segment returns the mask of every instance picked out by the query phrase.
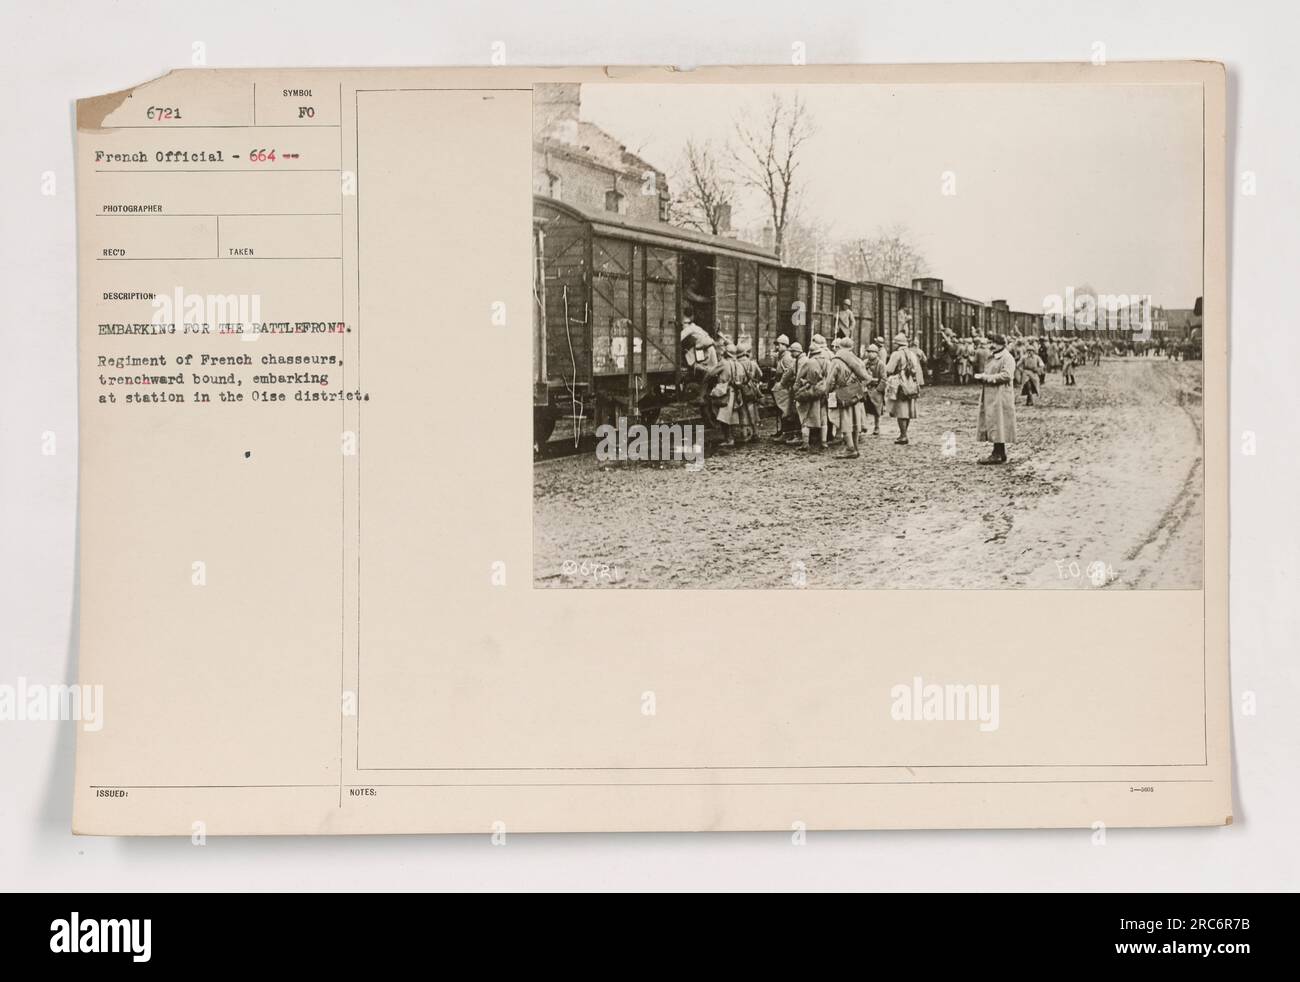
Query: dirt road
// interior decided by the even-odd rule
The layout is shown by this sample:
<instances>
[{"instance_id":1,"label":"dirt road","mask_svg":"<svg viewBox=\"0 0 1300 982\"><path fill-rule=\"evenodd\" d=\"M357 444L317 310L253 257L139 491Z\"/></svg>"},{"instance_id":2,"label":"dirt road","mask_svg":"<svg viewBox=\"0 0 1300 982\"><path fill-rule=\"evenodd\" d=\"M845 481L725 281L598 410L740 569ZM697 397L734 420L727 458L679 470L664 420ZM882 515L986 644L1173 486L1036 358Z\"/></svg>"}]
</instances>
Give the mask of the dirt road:
<instances>
[{"instance_id":1,"label":"dirt road","mask_svg":"<svg viewBox=\"0 0 1300 982\"><path fill-rule=\"evenodd\" d=\"M882 436L864 438L861 459L846 462L765 442L722 453L710 444L703 469L647 465L601 466L590 453L537 464L534 473L534 540L536 585L561 587L814 588L1198 588L1202 581L1203 520L1200 363L1128 357L1077 370L1078 387L1063 387L1059 374L1049 376L1041 399L1030 408L1017 399L1019 442L1010 446L1011 464L991 467L976 465L990 447L975 442L978 387L931 386L924 393L908 447L895 446L893 420L882 420Z\"/></svg>"}]
</instances>

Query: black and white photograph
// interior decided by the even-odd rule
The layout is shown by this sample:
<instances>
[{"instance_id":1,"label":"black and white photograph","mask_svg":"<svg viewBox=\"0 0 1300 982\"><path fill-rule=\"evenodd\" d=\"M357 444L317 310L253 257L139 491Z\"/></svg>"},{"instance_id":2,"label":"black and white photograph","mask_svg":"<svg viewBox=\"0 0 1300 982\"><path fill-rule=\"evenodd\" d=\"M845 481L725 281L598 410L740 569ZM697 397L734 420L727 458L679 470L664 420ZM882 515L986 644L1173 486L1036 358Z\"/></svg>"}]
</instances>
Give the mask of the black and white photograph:
<instances>
[{"instance_id":1,"label":"black and white photograph","mask_svg":"<svg viewBox=\"0 0 1300 982\"><path fill-rule=\"evenodd\" d=\"M1204 143L1201 88L1174 84L685 85L566 82L533 87L534 587L1188 590L1203 584L1202 348Z\"/></svg>"}]
</instances>

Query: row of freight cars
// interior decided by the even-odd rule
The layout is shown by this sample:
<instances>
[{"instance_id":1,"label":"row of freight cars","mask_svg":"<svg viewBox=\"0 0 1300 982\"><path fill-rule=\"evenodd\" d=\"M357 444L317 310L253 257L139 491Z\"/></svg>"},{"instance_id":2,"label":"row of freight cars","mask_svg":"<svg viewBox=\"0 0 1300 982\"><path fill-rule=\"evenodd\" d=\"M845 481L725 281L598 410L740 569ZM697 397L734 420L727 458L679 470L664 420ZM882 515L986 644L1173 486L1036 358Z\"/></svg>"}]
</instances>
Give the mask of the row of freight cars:
<instances>
[{"instance_id":1,"label":"row of freight cars","mask_svg":"<svg viewBox=\"0 0 1300 982\"><path fill-rule=\"evenodd\" d=\"M573 417L601 423L621 414L651 420L664 405L681 397L686 374L680 339L683 306L691 307L696 321L716 337L750 341L759 364L771 368L777 336L784 334L806 346L813 334L834 335L836 312L847 297L856 316L855 338L892 338L900 326L900 311L910 312L910 331L937 369L947 360L940 328L959 337L990 333L1034 335L1042 333L1043 315L1010 310L1003 300L987 304L944 291L940 278L918 278L910 289L886 284L853 282L780 264L772 252L737 239L700 233L665 224L634 221L613 213L589 212L545 196L534 197L534 433L536 442L545 442L558 418Z\"/></svg>"}]
</instances>

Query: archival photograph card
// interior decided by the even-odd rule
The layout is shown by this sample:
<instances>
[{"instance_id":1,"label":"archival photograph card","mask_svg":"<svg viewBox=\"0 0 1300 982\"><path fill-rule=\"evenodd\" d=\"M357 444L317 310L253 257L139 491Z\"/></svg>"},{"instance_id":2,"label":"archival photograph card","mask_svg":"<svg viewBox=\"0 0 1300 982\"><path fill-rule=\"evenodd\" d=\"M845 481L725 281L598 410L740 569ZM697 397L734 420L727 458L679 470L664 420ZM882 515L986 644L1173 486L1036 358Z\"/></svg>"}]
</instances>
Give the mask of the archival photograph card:
<instances>
[{"instance_id":1,"label":"archival photograph card","mask_svg":"<svg viewBox=\"0 0 1300 982\"><path fill-rule=\"evenodd\" d=\"M308 834L1165 826L1231 824L1227 601L1227 349L1224 72L1214 62L844 67L186 70L77 104L80 492L79 680L99 711L78 733L74 832L105 835Z\"/></svg>"}]
</instances>

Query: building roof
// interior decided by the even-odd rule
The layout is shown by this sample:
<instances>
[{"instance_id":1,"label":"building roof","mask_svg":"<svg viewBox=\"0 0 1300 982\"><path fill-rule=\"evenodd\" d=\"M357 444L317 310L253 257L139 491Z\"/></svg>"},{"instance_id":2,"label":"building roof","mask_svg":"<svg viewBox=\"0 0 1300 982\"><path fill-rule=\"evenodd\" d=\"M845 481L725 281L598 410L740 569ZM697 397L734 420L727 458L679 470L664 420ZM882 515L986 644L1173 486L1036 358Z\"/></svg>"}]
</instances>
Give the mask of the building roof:
<instances>
[{"instance_id":1,"label":"building roof","mask_svg":"<svg viewBox=\"0 0 1300 982\"><path fill-rule=\"evenodd\" d=\"M611 212L590 209L543 195L534 195L534 201L571 213L575 217L590 223L595 233L631 239L648 244L671 248L694 247L700 251L777 264L776 254L753 244L729 237L717 236L660 222L639 220Z\"/></svg>"},{"instance_id":2,"label":"building roof","mask_svg":"<svg viewBox=\"0 0 1300 982\"><path fill-rule=\"evenodd\" d=\"M536 136L540 149L579 156L590 163L620 174L634 171L638 174L653 172L659 178L663 178L661 172L642 158L628 151L625 145L596 125L583 120L560 119Z\"/></svg>"}]
</instances>

